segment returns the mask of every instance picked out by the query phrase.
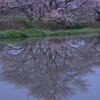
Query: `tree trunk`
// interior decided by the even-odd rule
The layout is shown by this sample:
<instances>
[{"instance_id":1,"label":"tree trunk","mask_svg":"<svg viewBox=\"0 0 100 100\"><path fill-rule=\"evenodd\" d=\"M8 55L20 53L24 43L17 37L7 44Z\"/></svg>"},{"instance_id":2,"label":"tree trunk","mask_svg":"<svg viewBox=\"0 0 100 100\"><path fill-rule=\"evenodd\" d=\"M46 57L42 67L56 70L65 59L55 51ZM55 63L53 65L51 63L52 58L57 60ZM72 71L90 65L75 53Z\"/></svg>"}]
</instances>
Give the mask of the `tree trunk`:
<instances>
[{"instance_id":1,"label":"tree trunk","mask_svg":"<svg viewBox=\"0 0 100 100\"><path fill-rule=\"evenodd\" d=\"M100 21L100 12L98 12L97 14L96 12L95 20Z\"/></svg>"},{"instance_id":2,"label":"tree trunk","mask_svg":"<svg viewBox=\"0 0 100 100\"><path fill-rule=\"evenodd\" d=\"M96 20L100 21L100 12L99 12L97 17L98 19Z\"/></svg>"},{"instance_id":3,"label":"tree trunk","mask_svg":"<svg viewBox=\"0 0 100 100\"><path fill-rule=\"evenodd\" d=\"M27 12L26 15L27 15L29 20L32 21L33 19L33 13L31 12Z\"/></svg>"},{"instance_id":4,"label":"tree trunk","mask_svg":"<svg viewBox=\"0 0 100 100\"><path fill-rule=\"evenodd\" d=\"M96 12L95 19L98 21L100 21L100 5L98 5L94 8L95 14Z\"/></svg>"},{"instance_id":5,"label":"tree trunk","mask_svg":"<svg viewBox=\"0 0 100 100\"><path fill-rule=\"evenodd\" d=\"M28 16L28 18L31 22L33 20L33 16L29 15L31 16Z\"/></svg>"}]
</instances>

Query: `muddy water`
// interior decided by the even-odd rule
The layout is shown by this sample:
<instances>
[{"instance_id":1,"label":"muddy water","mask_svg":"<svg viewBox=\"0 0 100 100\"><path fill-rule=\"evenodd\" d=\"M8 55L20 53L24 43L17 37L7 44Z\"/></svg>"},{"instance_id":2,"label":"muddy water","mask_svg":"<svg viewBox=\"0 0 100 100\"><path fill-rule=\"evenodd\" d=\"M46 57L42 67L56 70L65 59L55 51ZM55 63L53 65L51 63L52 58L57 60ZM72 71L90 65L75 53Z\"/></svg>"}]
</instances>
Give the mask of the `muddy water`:
<instances>
[{"instance_id":1,"label":"muddy water","mask_svg":"<svg viewBox=\"0 0 100 100\"><path fill-rule=\"evenodd\" d=\"M51 39L33 43L31 42L27 42L23 44L15 43L17 44L0 44L0 100L100 100L100 37L93 37L89 38L81 38L59 39Z\"/></svg>"}]
</instances>

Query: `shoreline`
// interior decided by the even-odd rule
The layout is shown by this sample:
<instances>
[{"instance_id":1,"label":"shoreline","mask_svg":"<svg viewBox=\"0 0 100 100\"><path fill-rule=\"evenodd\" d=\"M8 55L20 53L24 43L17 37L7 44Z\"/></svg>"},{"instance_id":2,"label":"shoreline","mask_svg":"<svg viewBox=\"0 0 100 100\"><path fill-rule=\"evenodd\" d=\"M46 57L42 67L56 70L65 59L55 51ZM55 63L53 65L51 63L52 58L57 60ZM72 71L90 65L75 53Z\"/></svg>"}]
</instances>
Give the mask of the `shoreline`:
<instances>
[{"instance_id":1,"label":"shoreline","mask_svg":"<svg viewBox=\"0 0 100 100\"><path fill-rule=\"evenodd\" d=\"M84 35L89 36L87 35L91 34L95 36L98 32L98 35L100 33L100 29L88 28L77 29L63 30L52 31L48 30L41 30L33 28L29 29L25 29L23 28L19 30L12 30L0 31L0 39L16 38L22 38L37 37L45 37L52 36L50 37L55 36L64 36L68 35L66 36L76 35L77 38L77 35Z\"/></svg>"}]
</instances>

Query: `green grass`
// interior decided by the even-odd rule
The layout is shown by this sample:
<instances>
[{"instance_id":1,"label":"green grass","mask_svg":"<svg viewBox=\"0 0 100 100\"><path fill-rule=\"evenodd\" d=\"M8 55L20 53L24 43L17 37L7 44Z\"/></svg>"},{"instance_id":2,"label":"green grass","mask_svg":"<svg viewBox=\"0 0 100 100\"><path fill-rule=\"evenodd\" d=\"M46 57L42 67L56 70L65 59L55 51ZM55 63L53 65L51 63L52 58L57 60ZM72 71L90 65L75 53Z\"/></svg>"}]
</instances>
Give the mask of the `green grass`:
<instances>
[{"instance_id":1,"label":"green grass","mask_svg":"<svg viewBox=\"0 0 100 100\"><path fill-rule=\"evenodd\" d=\"M23 20L28 20L28 17L23 15L24 16L20 15L0 15L0 20L11 21L12 20L17 21L22 20L25 19Z\"/></svg>"},{"instance_id":2,"label":"green grass","mask_svg":"<svg viewBox=\"0 0 100 100\"><path fill-rule=\"evenodd\" d=\"M33 37L40 37L47 36L45 37L50 36L65 36L69 37L72 36L76 37L81 35L82 37L82 35L86 36L95 35L93 36L98 35L100 34L100 29L97 28L100 28L100 22L93 21L89 22L83 22L74 26L68 26L65 28L59 24L60 25L55 25L44 23L43 21L39 20L28 21L27 17L25 16L21 17L23 16L14 16L16 17L15 20L11 21L12 18L13 20L13 17L11 16L0 16L1 19L0 28L1 32L0 30L0 39L9 38L16 38ZM87 18L93 19L92 15L91 17L89 17ZM8 19L10 21L7 21L4 19ZM5 20L3 21L2 21L3 19ZM22 28L23 27L25 28ZM64 30L65 29L67 30Z\"/></svg>"},{"instance_id":3,"label":"green grass","mask_svg":"<svg viewBox=\"0 0 100 100\"><path fill-rule=\"evenodd\" d=\"M81 35L79 34L83 35L81 34L85 35L90 34L96 35L94 34L97 33L99 34L100 33L100 29L86 28L82 29L78 29L64 30L53 31L47 30L42 30L31 28L33 29L26 29L28 30L23 29L19 30L13 30L1 31L0 34L0 39L7 38L17 38L32 37L36 37L51 36L63 36L68 35L66 36L75 35Z\"/></svg>"},{"instance_id":4,"label":"green grass","mask_svg":"<svg viewBox=\"0 0 100 100\"><path fill-rule=\"evenodd\" d=\"M26 26L28 27L26 28L34 28L38 29L42 30L40 29L45 30L52 30L52 31L61 29L65 29L64 26L63 26L59 24L60 25L55 25L48 23L46 23L41 20L36 20L34 19L33 21L23 20L20 21L20 23Z\"/></svg>"},{"instance_id":5,"label":"green grass","mask_svg":"<svg viewBox=\"0 0 100 100\"><path fill-rule=\"evenodd\" d=\"M14 17L10 15L9 16L5 15L7 16L0 16L1 26L0 25L1 29L7 30L7 28L9 29L15 29L13 28L17 29L13 26L18 26L19 30L21 25L21 28L23 26L25 28L30 29L28 28L33 28L45 30L53 30L51 31L62 29L78 29L91 27L91 25L87 23L84 23L84 22L80 24L78 24L71 26L67 26L60 24L53 25L53 24L43 22L42 20L38 20L34 19L33 21L29 21L27 17L28 16L24 16L18 15L20 16L17 15ZM81 19L80 17L79 20ZM9 23L10 25L7 24ZM13 20L13 24L12 22ZM9 26L9 28L8 27Z\"/></svg>"}]
</instances>

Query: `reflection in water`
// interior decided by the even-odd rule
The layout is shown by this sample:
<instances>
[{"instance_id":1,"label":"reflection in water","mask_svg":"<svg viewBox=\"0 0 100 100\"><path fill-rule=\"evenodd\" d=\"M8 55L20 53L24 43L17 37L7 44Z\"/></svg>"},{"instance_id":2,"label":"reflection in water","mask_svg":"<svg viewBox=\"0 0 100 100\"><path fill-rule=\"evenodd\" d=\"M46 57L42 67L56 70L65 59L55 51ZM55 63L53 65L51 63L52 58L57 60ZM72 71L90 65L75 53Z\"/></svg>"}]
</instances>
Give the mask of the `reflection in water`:
<instances>
[{"instance_id":1,"label":"reflection in water","mask_svg":"<svg viewBox=\"0 0 100 100\"><path fill-rule=\"evenodd\" d=\"M81 38L73 39L63 39L61 40L55 39L34 44L30 43L27 43L23 45L0 45L0 63L1 67L0 76L1 81L3 81L16 84L19 87L24 87L28 89L29 90L28 94L32 96L41 100L43 99L46 100L62 100L75 94L78 90L83 91L87 90L88 86L87 82L84 78L87 74L94 73L93 68L100 65L100 46L99 37L95 37L95 38Z\"/></svg>"}]
</instances>

